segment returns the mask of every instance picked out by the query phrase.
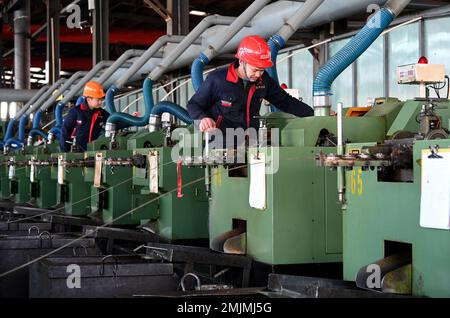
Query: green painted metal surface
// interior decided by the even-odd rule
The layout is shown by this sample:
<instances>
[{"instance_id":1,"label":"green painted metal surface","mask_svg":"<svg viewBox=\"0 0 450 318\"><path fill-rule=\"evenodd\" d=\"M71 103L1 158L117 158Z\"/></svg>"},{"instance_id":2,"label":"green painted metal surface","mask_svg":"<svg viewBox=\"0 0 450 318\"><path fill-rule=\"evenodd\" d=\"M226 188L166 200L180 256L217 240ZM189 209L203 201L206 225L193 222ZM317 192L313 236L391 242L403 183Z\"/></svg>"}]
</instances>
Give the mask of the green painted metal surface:
<instances>
[{"instance_id":1,"label":"green painted metal surface","mask_svg":"<svg viewBox=\"0 0 450 318\"><path fill-rule=\"evenodd\" d=\"M35 182L31 182L31 166L27 165L26 170L26 177L29 182L29 189L32 203L37 206L36 207L45 209L53 207L57 204L57 182L51 178L51 166L41 166L37 165L35 168L34 177ZM52 157L51 154L59 151L59 143L57 143L32 148L29 152L32 154L26 156L28 160L43 161L50 162Z\"/></svg>"},{"instance_id":2,"label":"green painted metal surface","mask_svg":"<svg viewBox=\"0 0 450 318\"><path fill-rule=\"evenodd\" d=\"M71 216L85 216L91 213L91 209L90 198L91 198L90 185L84 181L84 177L85 169L81 167L72 167L64 169L64 185L57 184L57 193L58 203L64 204L65 208L64 213ZM51 157L57 160L59 156L64 160L77 160L86 158L84 153L54 153ZM51 167L51 176L55 183L58 179L58 167Z\"/></svg>"},{"instance_id":3,"label":"green painted metal surface","mask_svg":"<svg viewBox=\"0 0 450 318\"><path fill-rule=\"evenodd\" d=\"M324 130L336 134L336 117L313 117L290 120L281 132L281 148L263 148L263 152L271 153L277 150L279 155L279 169L277 173L266 175L267 190L267 210L261 211L250 207L249 198L250 176L236 177L230 176L228 171L222 167L212 171L212 198L210 206L210 242L224 233L233 229L233 224L238 220L245 221L247 234L246 253L261 262L274 265L338 262L342 261L342 213L338 202L336 172L316 167L315 157L321 150L325 153L336 153L336 147L315 147L319 136ZM386 130L384 118L345 118L344 123L344 135L346 140L360 141L373 139L382 141ZM251 148L249 156L257 151Z\"/></svg>"},{"instance_id":4,"label":"green painted metal surface","mask_svg":"<svg viewBox=\"0 0 450 318\"><path fill-rule=\"evenodd\" d=\"M390 241L411 244L413 260L412 266L413 276L412 286L414 295L419 296L442 297L450 297L450 231L425 228L420 227L419 223L420 215L421 181L421 150L437 144L441 149L450 147L450 140L434 140L432 141L417 141L414 145L414 183L388 182L378 182L377 171L360 171L359 176L363 189L360 193L356 191L347 193L347 209L344 213L344 238L343 242L344 254L344 279L354 281L359 269L387 256L385 248L386 242ZM358 171L353 172L349 171L346 176L347 184L358 175Z\"/></svg>"}]
</instances>

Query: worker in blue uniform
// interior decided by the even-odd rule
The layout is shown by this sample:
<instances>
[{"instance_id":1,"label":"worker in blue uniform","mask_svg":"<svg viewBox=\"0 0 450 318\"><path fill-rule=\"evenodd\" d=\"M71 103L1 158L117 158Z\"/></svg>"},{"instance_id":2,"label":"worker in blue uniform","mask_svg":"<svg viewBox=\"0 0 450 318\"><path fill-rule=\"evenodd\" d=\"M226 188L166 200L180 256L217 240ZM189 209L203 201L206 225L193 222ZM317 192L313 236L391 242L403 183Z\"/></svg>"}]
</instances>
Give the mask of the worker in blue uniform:
<instances>
[{"instance_id":1,"label":"worker in blue uniform","mask_svg":"<svg viewBox=\"0 0 450 318\"><path fill-rule=\"evenodd\" d=\"M97 139L101 134L106 124L109 114L106 110L102 109L102 105L104 100L105 94L100 83L93 81L86 83L83 93L83 97L78 100L76 107L70 110L64 120L61 134L60 143L61 151L66 152L70 151L75 140L78 150L85 151L88 143Z\"/></svg>"},{"instance_id":2,"label":"worker in blue uniform","mask_svg":"<svg viewBox=\"0 0 450 318\"><path fill-rule=\"evenodd\" d=\"M224 135L227 128L241 128L245 130L249 128L259 129L259 121L255 117L259 116L261 104L263 98L282 111L301 117L313 116L313 109L301 101L292 97L287 93L264 71L273 66L270 54L270 49L265 40L258 36L248 36L241 41L236 56L237 60L229 66L227 70L217 70L211 73L193 97L188 101L187 108L191 118L199 121L199 129L203 132L213 129L220 129Z\"/></svg>"}]
</instances>

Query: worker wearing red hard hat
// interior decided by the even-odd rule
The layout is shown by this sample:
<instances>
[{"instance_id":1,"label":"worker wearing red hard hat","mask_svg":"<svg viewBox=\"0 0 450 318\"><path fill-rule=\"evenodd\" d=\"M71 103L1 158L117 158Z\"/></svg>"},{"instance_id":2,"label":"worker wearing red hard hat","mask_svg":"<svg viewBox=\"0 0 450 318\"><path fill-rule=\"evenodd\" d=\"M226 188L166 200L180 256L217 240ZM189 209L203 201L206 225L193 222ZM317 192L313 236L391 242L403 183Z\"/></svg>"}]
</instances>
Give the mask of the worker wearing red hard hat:
<instances>
[{"instance_id":1,"label":"worker wearing red hard hat","mask_svg":"<svg viewBox=\"0 0 450 318\"><path fill-rule=\"evenodd\" d=\"M229 66L227 70L218 70L211 72L194 96L188 101L187 108L190 115L194 120L200 120L199 130L204 131L216 128L221 129L224 134L226 128L241 128L246 129L252 127L258 130L259 122L254 117L259 115L262 99L266 100L282 111L293 114L300 117L313 116L313 109L306 104L292 97L287 93L264 71L273 66L269 47L265 40L258 36L252 35L244 38L241 42L235 56L237 60Z\"/></svg>"}]
</instances>

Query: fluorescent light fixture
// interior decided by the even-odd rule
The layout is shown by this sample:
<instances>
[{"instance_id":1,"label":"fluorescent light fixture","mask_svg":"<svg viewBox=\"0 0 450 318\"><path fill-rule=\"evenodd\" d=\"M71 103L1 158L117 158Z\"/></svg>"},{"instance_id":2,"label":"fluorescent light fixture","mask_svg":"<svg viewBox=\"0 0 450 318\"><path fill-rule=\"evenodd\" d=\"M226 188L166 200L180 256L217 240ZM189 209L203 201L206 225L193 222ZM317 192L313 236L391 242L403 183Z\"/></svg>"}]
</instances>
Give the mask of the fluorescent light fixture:
<instances>
[{"instance_id":1,"label":"fluorescent light fixture","mask_svg":"<svg viewBox=\"0 0 450 318\"><path fill-rule=\"evenodd\" d=\"M195 10L191 10L190 13L191 15L200 16L207 16L208 14L206 12L202 11Z\"/></svg>"},{"instance_id":2,"label":"fluorescent light fixture","mask_svg":"<svg viewBox=\"0 0 450 318\"><path fill-rule=\"evenodd\" d=\"M34 118L34 113L31 113L29 117L29 118L31 122Z\"/></svg>"},{"instance_id":3,"label":"fluorescent light fixture","mask_svg":"<svg viewBox=\"0 0 450 318\"><path fill-rule=\"evenodd\" d=\"M32 72L40 72L43 70L41 68L37 67L31 67L30 70Z\"/></svg>"}]
</instances>

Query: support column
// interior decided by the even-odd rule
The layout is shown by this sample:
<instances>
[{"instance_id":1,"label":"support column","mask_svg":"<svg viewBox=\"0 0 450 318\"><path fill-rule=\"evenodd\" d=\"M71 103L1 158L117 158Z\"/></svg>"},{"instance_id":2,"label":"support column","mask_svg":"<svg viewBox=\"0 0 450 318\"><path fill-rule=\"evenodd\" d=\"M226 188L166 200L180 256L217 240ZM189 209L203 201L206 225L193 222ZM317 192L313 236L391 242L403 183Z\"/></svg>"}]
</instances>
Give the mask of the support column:
<instances>
[{"instance_id":1,"label":"support column","mask_svg":"<svg viewBox=\"0 0 450 318\"><path fill-rule=\"evenodd\" d=\"M167 22L167 35L187 35L189 32L189 0L167 0L167 10L171 15L172 19ZM181 75L181 71L176 71L167 76L167 80L170 81L177 77ZM170 98L173 102L178 103L179 101L175 92ZM174 83L165 89L168 93L171 90L176 87L177 83Z\"/></svg>"},{"instance_id":2,"label":"support column","mask_svg":"<svg viewBox=\"0 0 450 318\"><path fill-rule=\"evenodd\" d=\"M4 49L3 46L3 22L3 15L0 11L0 87L3 87L4 85L4 68L3 59L4 61L3 54Z\"/></svg>"},{"instance_id":3,"label":"support column","mask_svg":"<svg viewBox=\"0 0 450 318\"><path fill-rule=\"evenodd\" d=\"M172 18L167 24L167 35L187 35L189 32L189 0L167 0L167 10L172 14Z\"/></svg>"},{"instance_id":4,"label":"support column","mask_svg":"<svg viewBox=\"0 0 450 318\"><path fill-rule=\"evenodd\" d=\"M310 52L313 56L313 78L315 79L322 66L324 66L328 60L329 56L328 48L328 44L324 44L319 46L318 46L310 50ZM326 31L320 31L320 36L318 40L313 40L312 43L318 43L324 41L327 37L328 39L329 33Z\"/></svg>"},{"instance_id":5,"label":"support column","mask_svg":"<svg viewBox=\"0 0 450 318\"><path fill-rule=\"evenodd\" d=\"M47 0L47 61L46 66L48 83L53 84L59 79L60 75L60 0Z\"/></svg>"},{"instance_id":6,"label":"support column","mask_svg":"<svg viewBox=\"0 0 450 318\"><path fill-rule=\"evenodd\" d=\"M93 11L93 66L103 60L109 60L109 0L89 0L89 9Z\"/></svg>"},{"instance_id":7,"label":"support column","mask_svg":"<svg viewBox=\"0 0 450 318\"><path fill-rule=\"evenodd\" d=\"M15 85L15 89L30 89L30 0L24 0L20 9L16 10L14 13L14 65Z\"/></svg>"}]
</instances>

